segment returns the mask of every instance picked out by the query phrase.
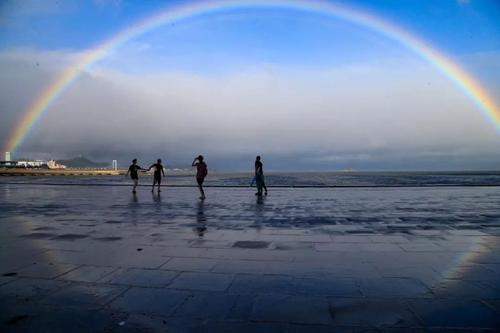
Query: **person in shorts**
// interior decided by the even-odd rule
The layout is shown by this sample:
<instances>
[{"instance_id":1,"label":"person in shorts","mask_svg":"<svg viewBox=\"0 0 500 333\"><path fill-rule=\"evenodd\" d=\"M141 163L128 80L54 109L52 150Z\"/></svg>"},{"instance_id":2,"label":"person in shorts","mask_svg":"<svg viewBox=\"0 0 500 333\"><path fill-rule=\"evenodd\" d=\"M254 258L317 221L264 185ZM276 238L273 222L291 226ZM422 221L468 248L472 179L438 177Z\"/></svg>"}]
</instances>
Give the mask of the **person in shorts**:
<instances>
[{"instance_id":1,"label":"person in shorts","mask_svg":"<svg viewBox=\"0 0 500 333\"><path fill-rule=\"evenodd\" d=\"M203 188L203 184L204 180L208 173L207 165L204 161L204 157L200 154L199 156L195 158L192 164L192 166L197 168L196 179L199 188L200 194L201 194L200 199L204 200L206 198L205 195Z\"/></svg>"},{"instance_id":2,"label":"person in shorts","mask_svg":"<svg viewBox=\"0 0 500 333\"><path fill-rule=\"evenodd\" d=\"M148 170L154 169L154 175L153 179L152 192L154 192L154 188L157 183L158 188L158 192L161 192L160 185L161 187L162 176L165 177L164 169L161 159L157 159L157 162L149 167Z\"/></svg>"},{"instance_id":3,"label":"person in shorts","mask_svg":"<svg viewBox=\"0 0 500 333\"><path fill-rule=\"evenodd\" d=\"M136 188L138 184L138 171L141 170L145 170L137 164L137 159L133 159L131 164L125 176L127 177L130 173L131 180L132 178L133 186L132 193L136 194Z\"/></svg>"}]
</instances>

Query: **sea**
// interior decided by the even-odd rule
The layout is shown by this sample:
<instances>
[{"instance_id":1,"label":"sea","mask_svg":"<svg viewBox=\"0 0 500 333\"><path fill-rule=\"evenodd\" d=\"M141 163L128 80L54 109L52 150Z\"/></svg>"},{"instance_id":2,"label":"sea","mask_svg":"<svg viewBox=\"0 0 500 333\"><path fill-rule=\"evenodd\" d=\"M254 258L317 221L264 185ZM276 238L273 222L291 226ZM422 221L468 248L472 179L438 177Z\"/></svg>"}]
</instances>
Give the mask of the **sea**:
<instances>
[{"instance_id":1,"label":"sea","mask_svg":"<svg viewBox=\"0 0 500 333\"><path fill-rule=\"evenodd\" d=\"M432 187L441 186L445 187L456 186L500 186L500 171L451 171L447 172L270 172L265 175L267 187ZM21 184L59 185L67 185L126 186L130 184L130 178L123 176L35 176L0 176L0 183ZM253 176L252 172L210 172L205 182L206 187L247 187L252 184ZM188 172L168 171L163 184L169 186L187 187L196 185L194 173ZM141 185L148 185L152 180L152 175L148 173L143 173L139 175Z\"/></svg>"}]
</instances>

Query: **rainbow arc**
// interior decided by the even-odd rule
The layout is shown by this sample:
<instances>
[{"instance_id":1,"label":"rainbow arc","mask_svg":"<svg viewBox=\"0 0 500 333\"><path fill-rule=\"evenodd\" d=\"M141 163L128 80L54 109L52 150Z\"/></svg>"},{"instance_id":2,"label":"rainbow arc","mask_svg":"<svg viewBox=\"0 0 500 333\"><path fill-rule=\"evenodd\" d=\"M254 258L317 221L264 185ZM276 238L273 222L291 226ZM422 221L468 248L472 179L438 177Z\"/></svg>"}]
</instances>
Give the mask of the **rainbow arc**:
<instances>
[{"instance_id":1,"label":"rainbow arc","mask_svg":"<svg viewBox=\"0 0 500 333\"><path fill-rule=\"evenodd\" d=\"M471 75L451 59L429 45L418 37L390 22L372 14L356 9L341 5L311 0L257 0L253 1L206 1L189 3L175 7L167 7L155 14L139 21L118 33L109 39L84 53L83 57L76 63L68 68L38 95L25 112L20 122L16 125L8 139L5 151L15 152L32 128L54 102L82 73L121 45L143 34L165 25L178 22L193 17L240 9L260 8L289 9L330 16L360 25L383 35L400 43L432 65L443 74L475 104L480 112L491 122L498 132L500 132L500 109L484 87Z\"/></svg>"}]
</instances>

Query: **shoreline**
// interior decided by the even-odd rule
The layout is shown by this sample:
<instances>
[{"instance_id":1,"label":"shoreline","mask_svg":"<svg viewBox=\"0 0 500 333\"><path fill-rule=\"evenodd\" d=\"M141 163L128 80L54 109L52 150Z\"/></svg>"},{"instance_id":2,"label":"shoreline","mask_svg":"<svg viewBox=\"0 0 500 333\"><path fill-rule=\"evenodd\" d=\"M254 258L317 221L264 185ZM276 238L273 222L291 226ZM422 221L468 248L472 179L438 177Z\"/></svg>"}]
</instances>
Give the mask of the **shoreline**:
<instances>
[{"instance_id":1,"label":"shoreline","mask_svg":"<svg viewBox=\"0 0 500 333\"><path fill-rule=\"evenodd\" d=\"M126 171L122 169L116 170L107 169L89 168L77 168L55 169L41 169L19 168L4 168L0 170L0 176L99 176L103 175L112 176L125 175Z\"/></svg>"}]
</instances>

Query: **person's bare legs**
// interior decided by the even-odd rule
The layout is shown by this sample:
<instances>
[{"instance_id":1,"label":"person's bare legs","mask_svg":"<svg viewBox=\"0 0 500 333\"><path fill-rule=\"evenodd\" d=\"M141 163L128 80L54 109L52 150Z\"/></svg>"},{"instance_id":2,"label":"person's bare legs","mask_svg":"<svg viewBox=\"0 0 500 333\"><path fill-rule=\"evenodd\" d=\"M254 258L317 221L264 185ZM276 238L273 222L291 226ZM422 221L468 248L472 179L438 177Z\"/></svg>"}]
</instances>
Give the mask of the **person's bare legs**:
<instances>
[{"instance_id":1,"label":"person's bare legs","mask_svg":"<svg viewBox=\"0 0 500 333\"><path fill-rule=\"evenodd\" d=\"M205 196L205 195L202 185L199 185L199 189L201 196L200 198L203 199L207 198Z\"/></svg>"},{"instance_id":2,"label":"person's bare legs","mask_svg":"<svg viewBox=\"0 0 500 333\"><path fill-rule=\"evenodd\" d=\"M132 193L136 193L136 188L138 184L138 179L133 179L133 188Z\"/></svg>"},{"instance_id":3,"label":"person's bare legs","mask_svg":"<svg viewBox=\"0 0 500 333\"><path fill-rule=\"evenodd\" d=\"M203 183L203 179L197 179L197 181L199 189L201 195L200 199L204 200L206 198L205 195L202 185Z\"/></svg>"},{"instance_id":4,"label":"person's bare legs","mask_svg":"<svg viewBox=\"0 0 500 333\"><path fill-rule=\"evenodd\" d=\"M261 196L262 194L263 189L262 184L262 183L263 182L259 181L257 183L257 191L256 195Z\"/></svg>"}]
</instances>

